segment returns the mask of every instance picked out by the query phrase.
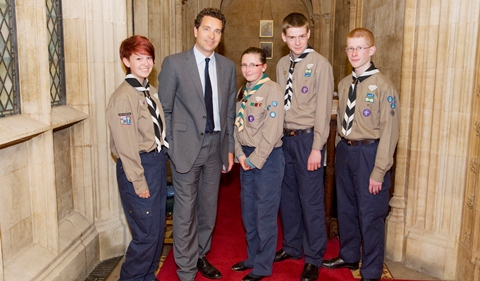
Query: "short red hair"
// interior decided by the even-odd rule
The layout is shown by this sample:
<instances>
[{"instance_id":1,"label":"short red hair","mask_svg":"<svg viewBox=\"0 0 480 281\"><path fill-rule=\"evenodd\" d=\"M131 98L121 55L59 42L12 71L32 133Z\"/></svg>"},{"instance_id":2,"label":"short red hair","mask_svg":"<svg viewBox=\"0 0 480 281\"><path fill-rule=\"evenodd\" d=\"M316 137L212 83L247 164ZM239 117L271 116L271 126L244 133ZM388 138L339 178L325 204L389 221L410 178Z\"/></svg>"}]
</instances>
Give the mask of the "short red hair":
<instances>
[{"instance_id":1,"label":"short red hair","mask_svg":"<svg viewBox=\"0 0 480 281\"><path fill-rule=\"evenodd\" d=\"M155 61L155 50L153 45L146 37L139 35L134 35L124 40L121 44L119 51L121 60L125 58L129 59L131 55L135 53L138 54L147 55L152 57L153 61Z\"/></svg>"},{"instance_id":2,"label":"short red hair","mask_svg":"<svg viewBox=\"0 0 480 281\"><path fill-rule=\"evenodd\" d=\"M367 45L372 46L374 46L374 37L373 33L369 30L365 28L361 28L361 27L353 30L348 34L346 39L355 38L364 38Z\"/></svg>"}]
</instances>

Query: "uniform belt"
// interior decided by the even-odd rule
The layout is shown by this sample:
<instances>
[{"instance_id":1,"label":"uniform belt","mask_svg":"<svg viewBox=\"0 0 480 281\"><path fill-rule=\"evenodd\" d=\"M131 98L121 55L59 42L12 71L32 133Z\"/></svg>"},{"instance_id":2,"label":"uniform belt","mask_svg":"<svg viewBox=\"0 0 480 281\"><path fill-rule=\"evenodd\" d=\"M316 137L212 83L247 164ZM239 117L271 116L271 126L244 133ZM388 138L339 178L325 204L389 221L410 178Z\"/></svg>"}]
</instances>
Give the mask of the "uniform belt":
<instances>
[{"instance_id":1,"label":"uniform belt","mask_svg":"<svg viewBox=\"0 0 480 281\"><path fill-rule=\"evenodd\" d=\"M352 146L358 146L367 145L375 143L379 141L378 139L373 139L355 140L347 140L349 139L342 138L342 139L347 145Z\"/></svg>"},{"instance_id":2,"label":"uniform belt","mask_svg":"<svg viewBox=\"0 0 480 281\"><path fill-rule=\"evenodd\" d=\"M304 134L306 134L310 133L314 131L314 128L312 127L310 128L294 130L291 130L284 128L284 134L287 136L296 136Z\"/></svg>"},{"instance_id":3,"label":"uniform belt","mask_svg":"<svg viewBox=\"0 0 480 281\"><path fill-rule=\"evenodd\" d=\"M154 148L154 149L149 152L145 151L140 151L139 154L148 154L157 152L157 147Z\"/></svg>"}]
</instances>

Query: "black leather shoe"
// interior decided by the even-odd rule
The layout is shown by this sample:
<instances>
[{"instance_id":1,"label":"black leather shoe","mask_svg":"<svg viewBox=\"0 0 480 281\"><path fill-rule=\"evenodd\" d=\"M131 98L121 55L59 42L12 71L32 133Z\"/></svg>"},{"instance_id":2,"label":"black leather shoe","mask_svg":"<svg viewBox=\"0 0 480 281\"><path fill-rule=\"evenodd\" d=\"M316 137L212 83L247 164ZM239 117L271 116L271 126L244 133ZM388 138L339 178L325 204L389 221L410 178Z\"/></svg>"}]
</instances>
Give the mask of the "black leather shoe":
<instances>
[{"instance_id":1,"label":"black leather shoe","mask_svg":"<svg viewBox=\"0 0 480 281\"><path fill-rule=\"evenodd\" d=\"M223 276L222 275L213 265L209 263L205 256L203 257L198 259L197 264L197 268L200 273L205 277L209 279L219 279Z\"/></svg>"},{"instance_id":2,"label":"black leather shoe","mask_svg":"<svg viewBox=\"0 0 480 281\"><path fill-rule=\"evenodd\" d=\"M288 259L300 259L295 257L285 252L283 249L283 248L278 251L277 251L275 255L274 262L279 262Z\"/></svg>"},{"instance_id":3,"label":"black leather shoe","mask_svg":"<svg viewBox=\"0 0 480 281\"><path fill-rule=\"evenodd\" d=\"M359 268L359 262L349 263L345 262L344 260L339 257L336 258L327 260L325 260L322 264L323 267L331 269L346 268L355 270Z\"/></svg>"},{"instance_id":4,"label":"black leather shoe","mask_svg":"<svg viewBox=\"0 0 480 281\"><path fill-rule=\"evenodd\" d=\"M376 279L369 279L361 278L361 281L380 281L380 278Z\"/></svg>"},{"instance_id":5,"label":"black leather shoe","mask_svg":"<svg viewBox=\"0 0 480 281\"><path fill-rule=\"evenodd\" d=\"M264 278L264 276L260 276L250 273L241 279L243 280L241 281L258 281Z\"/></svg>"},{"instance_id":6,"label":"black leather shoe","mask_svg":"<svg viewBox=\"0 0 480 281\"><path fill-rule=\"evenodd\" d=\"M305 264L303 271L301 275L301 281L316 281L318 278L318 274L319 268L316 266L312 264L306 263L308 264Z\"/></svg>"},{"instance_id":7,"label":"black leather shoe","mask_svg":"<svg viewBox=\"0 0 480 281\"><path fill-rule=\"evenodd\" d=\"M233 265L231 268L233 271L244 271L250 269L248 266L247 268L242 260L241 262L239 262Z\"/></svg>"}]
</instances>

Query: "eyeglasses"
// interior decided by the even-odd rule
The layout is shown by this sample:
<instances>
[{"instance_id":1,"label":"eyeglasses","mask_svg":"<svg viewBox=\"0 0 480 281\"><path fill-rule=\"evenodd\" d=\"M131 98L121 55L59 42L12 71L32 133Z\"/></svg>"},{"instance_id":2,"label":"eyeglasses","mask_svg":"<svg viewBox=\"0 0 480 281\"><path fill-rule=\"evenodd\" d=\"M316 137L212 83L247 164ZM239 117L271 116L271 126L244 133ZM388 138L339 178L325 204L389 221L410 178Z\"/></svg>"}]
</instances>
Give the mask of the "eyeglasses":
<instances>
[{"instance_id":1,"label":"eyeglasses","mask_svg":"<svg viewBox=\"0 0 480 281\"><path fill-rule=\"evenodd\" d=\"M357 53L367 49L371 48L371 46L367 47L349 47L345 48L345 51L349 53L352 53L354 50L358 52Z\"/></svg>"},{"instance_id":2,"label":"eyeglasses","mask_svg":"<svg viewBox=\"0 0 480 281\"><path fill-rule=\"evenodd\" d=\"M245 64L241 64L240 66L241 68L245 68L249 67L247 68L252 69L259 66L261 66L264 64L247 64L249 65Z\"/></svg>"}]
</instances>

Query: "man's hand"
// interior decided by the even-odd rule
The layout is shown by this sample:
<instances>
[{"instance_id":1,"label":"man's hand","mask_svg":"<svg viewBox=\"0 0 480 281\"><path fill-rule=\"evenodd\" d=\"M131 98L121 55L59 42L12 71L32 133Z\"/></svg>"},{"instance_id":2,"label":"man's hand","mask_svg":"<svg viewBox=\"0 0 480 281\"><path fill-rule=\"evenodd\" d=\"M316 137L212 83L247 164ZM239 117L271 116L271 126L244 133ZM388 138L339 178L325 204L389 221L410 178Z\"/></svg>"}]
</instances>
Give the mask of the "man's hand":
<instances>
[{"instance_id":1,"label":"man's hand","mask_svg":"<svg viewBox=\"0 0 480 281\"><path fill-rule=\"evenodd\" d=\"M377 182L370 178L369 183L369 192L374 195L378 194L381 190L382 188L382 184L381 182Z\"/></svg>"},{"instance_id":2,"label":"man's hand","mask_svg":"<svg viewBox=\"0 0 480 281\"><path fill-rule=\"evenodd\" d=\"M233 153L229 153L228 156L228 166L227 171L226 171L222 169L222 173L226 173L230 172L234 164L234 155Z\"/></svg>"},{"instance_id":3,"label":"man's hand","mask_svg":"<svg viewBox=\"0 0 480 281\"><path fill-rule=\"evenodd\" d=\"M321 157L321 151L319 150L312 149L312 150L308 158L307 166L307 170L310 171L314 171L320 168L321 168Z\"/></svg>"}]
</instances>

